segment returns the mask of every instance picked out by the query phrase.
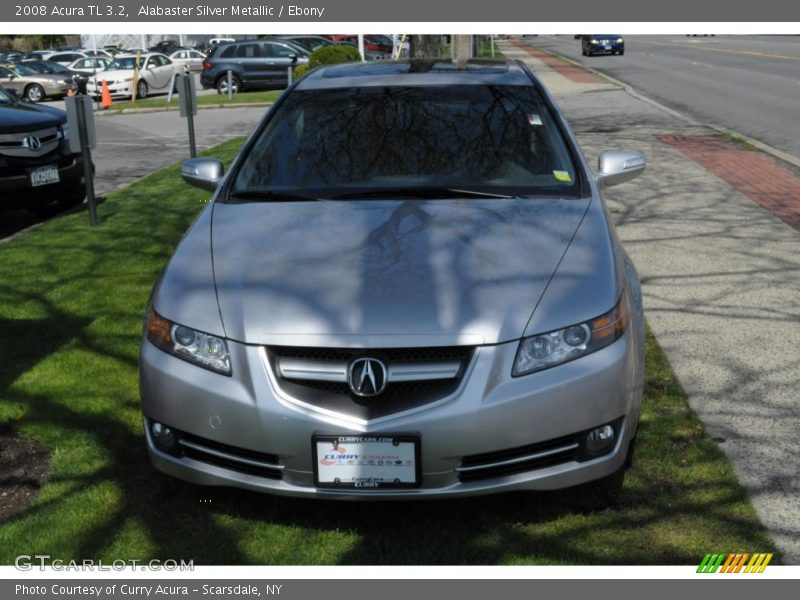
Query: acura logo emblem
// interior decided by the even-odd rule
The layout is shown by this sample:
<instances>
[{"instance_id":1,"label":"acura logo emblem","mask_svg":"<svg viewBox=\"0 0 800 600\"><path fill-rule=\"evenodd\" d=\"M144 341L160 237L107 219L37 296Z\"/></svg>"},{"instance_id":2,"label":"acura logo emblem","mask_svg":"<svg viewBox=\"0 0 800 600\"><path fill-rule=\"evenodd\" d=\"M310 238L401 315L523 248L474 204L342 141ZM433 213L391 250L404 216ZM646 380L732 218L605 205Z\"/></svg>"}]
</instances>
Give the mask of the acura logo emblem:
<instances>
[{"instance_id":1,"label":"acura logo emblem","mask_svg":"<svg viewBox=\"0 0 800 600\"><path fill-rule=\"evenodd\" d=\"M39 138L35 135L31 135L23 139L23 145L29 149L34 151L39 150L41 146L41 142Z\"/></svg>"},{"instance_id":2,"label":"acura logo emblem","mask_svg":"<svg viewBox=\"0 0 800 600\"><path fill-rule=\"evenodd\" d=\"M355 360L349 365L347 377L349 386L352 392L357 395L363 397L368 397L380 394L384 389L386 385L387 375L387 370L385 365L382 361L372 358L360 358Z\"/></svg>"}]
</instances>

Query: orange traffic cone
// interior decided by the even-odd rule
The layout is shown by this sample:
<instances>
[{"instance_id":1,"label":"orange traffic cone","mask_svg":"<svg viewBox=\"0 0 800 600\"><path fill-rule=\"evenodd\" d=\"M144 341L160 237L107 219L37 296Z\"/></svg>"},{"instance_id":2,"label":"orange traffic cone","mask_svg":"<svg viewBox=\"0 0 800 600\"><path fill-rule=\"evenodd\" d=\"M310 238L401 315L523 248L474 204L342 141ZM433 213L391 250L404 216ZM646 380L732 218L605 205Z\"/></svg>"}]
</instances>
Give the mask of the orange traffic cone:
<instances>
[{"instance_id":1,"label":"orange traffic cone","mask_svg":"<svg viewBox=\"0 0 800 600\"><path fill-rule=\"evenodd\" d=\"M101 84L102 90L102 94L100 106L104 109L110 107L113 103L110 93L107 81L103 79Z\"/></svg>"}]
</instances>

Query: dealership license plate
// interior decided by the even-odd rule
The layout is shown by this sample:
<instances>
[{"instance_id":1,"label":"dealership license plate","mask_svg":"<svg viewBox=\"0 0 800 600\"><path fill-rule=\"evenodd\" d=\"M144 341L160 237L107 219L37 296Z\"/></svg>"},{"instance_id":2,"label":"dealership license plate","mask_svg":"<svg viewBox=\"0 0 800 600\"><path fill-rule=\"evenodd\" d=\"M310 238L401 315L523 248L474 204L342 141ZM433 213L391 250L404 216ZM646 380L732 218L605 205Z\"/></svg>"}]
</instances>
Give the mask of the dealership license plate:
<instances>
[{"instance_id":1,"label":"dealership license plate","mask_svg":"<svg viewBox=\"0 0 800 600\"><path fill-rule=\"evenodd\" d=\"M402 488L417 487L420 481L419 438L411 436L388 435L368 436L346 436L317 436L313 438L316 485L324 487L369 489L386 488Z\"/></svg>"},{"instance_id":2,"label":"dealership license plate","mask_svg":"<svg viewBox=\"0 0 800 600\"><path fill-rule=\"evenodd\" d=\"M606 50L612 50L612 46L611 45L607 45L603 48Z\"/></svg>"},{"instance_id":3,"label":"dealership license plate","mask_svg":"<svg viewBox=\"0 0 800 600\"><path fill-rule=\"evenodd\" d=\"M29 174L31 186L36 187L60 182L59 181L59 174L57 166L47 166L31 170Z\"/></svg>"}]
</instances>

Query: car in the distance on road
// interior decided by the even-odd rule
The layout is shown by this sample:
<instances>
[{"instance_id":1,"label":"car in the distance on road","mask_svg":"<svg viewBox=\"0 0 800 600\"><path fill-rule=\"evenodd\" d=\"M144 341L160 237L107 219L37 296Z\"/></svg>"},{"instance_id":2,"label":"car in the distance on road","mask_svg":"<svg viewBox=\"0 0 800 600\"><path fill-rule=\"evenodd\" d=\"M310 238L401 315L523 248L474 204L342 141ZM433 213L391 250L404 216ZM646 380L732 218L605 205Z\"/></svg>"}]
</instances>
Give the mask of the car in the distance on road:
<instances>
[{"instance_id":1,"label":"car in the distance on road","mask_svg":"<svg viewBox=\"0 0 800 600\"><path fill-rule=\"evenodd\" d=\"M57 203L63 206L71 206L81 203L85 197L82 156L70 151L68 144L69 131L66 122L66 112L54 108L20 101L0 88L0 210L23 209L38 213L48 209L51 203Z\"/></svg>"},{"instance_id":2,"label":"car in the distance on road","mask_svg":"<svg viewBox=\"0 0 800 600\"><path fill-rule=\"evenodd\" d=\"M136 84L136 98L144 98L153 93L166 93L173 82L173 75L182 72L182 68L178 67L165 55L158 53L147 53L138 57L138 80ZM100 72L89 80L87 84L87 93L98 98L102 93L102 82L106 80L111 97L132 97L134 88L135 67L137 63L137 55L119 55L109 65L107 70Z\"/></svg>"},{"instance_id":3,"label":"car in the distance on road","mask_svg":"<svg viewBox=\"0 0 800 600\"><path fill-rule=\"evenodd\" d=\"M403 62L355 63L317 68L296 82L269 111L228 171L214 158L192 159L182 165L184 180L213 193L212 200L182 240L154 288L148 305L140 356L140 388L147 447L153 464L162 471L199 484L235 486L283 495L343 499L422 499L579 486L600 505L619 490L636 434L643 389L644 329L641 293L636 270L616 236L600 190L636 177L646 166L642 154L618 150L601 153L598 172L591 171L566 120L536 76L522 62L474 61L464 64L429 59Z\"/></svg>"},{"instance_id":4,"label":"car in the distance on road","mask_svg":"<svg viewBox=\"0 0 800 600\"><path fill-rule=\"evenodd\" d=\"M625 51L625 46L624 39L621 35L601 34L582 35L582 54L585 56L592 56L602 54L615 54L624 55Z\"/></svg>"}]
</instances>

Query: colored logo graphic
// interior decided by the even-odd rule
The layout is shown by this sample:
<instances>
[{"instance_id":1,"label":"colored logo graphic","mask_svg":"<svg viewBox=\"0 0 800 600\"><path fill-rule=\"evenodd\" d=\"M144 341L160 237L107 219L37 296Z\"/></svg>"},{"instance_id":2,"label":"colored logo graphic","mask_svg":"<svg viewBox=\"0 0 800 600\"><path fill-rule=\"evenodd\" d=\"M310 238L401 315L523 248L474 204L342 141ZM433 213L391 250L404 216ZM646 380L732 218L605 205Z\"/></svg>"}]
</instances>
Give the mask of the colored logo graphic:
<instances>
[{"instance_id":1,"label":"colored logo graphic","mask_svg":"<svg viewBox=\"0 0 800 600\"><path fill-rule=\"evenodd\" d=\"M325 455L319 461L321 465L329 466L337 464L341 458L341 456L336 456L335 452L339 454L339 455L343 455L347 452L345 448L341 446L338 446L332 450L332 451Z\"/></svg>"},{"instance_id":2,"label":"colored logo graphic","mask_svg":"<svg viewBox=\"0 0 800 600\"><path fill-rule=\"evenodd\" d=\"M763 573L773 556L773 553L734 553L726 554L722 553L720 554L706 554L697 569L696 573Z\"/></svg>"}]
</instances>

